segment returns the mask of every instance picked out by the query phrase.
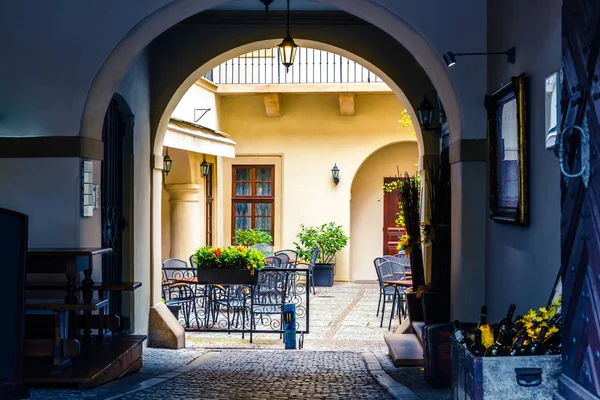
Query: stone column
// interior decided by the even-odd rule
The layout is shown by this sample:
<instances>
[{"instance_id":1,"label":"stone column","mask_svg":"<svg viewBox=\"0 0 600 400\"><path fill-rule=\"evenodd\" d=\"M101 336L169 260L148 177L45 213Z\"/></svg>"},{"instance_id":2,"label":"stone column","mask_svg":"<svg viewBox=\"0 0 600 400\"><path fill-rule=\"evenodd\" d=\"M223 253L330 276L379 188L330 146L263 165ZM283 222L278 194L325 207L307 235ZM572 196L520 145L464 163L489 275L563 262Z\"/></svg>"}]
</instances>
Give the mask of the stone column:
<instances>
[{"instance_id":1,"label":"stone column","mask_svg":"<svg viewBox=\"0 0 600 400\"><path fill-rule=\"evenodd\" d=\"M429 190L427 186L427 181L429 173L428 165L439 160L439 155L424 155L419 157L418 167L422 190L421 199L421 221L426 222L430 220L431 216L431 212ZM432 255L431 246L422 245L424 270L425 284L430 283L431 279L432 261Z\"/></svg>"},{"instance_id":2,"label":"stone column","mask_svg":"<svg viewBox=\"0 0 600 400\"><path fill-rule=\"evenodd\" d=\"M204 224L201 220L200 205L200 185L187 183L185 184L170 184L165 186L170 196L170 220L171 258L178 258L188 262L189 258L202 243L200 243L201 234Z\"/></svg>"},{"instance_id":3,"label":"stone column","mask_svg":"<svg viewBox=\"0 0 600 400\"><path fill-rule=\"evenodd\" d=\"M469 139L451 143L449 153L451 168L452 198L452 218L451 222L452 246L451 279L451 319L457 319L461 321L475 321L480 311L480 306L485 303L485 254L487 210L487 189L486 180L487 172L485 158L487 150L485 139Z\"/></svg>"}]
</instances>

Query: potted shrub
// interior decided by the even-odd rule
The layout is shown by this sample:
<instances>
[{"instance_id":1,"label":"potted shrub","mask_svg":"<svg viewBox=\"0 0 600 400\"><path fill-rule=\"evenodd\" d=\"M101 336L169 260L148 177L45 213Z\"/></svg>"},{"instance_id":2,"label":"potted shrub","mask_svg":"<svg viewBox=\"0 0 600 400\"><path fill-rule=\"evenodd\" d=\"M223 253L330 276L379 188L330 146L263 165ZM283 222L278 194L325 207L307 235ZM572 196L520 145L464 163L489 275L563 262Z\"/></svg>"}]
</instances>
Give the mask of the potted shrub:
<instances>
[{"instance_id":1,"label":"potted shrub","mask_svg":"<svg viewBox=\"0 0 600 400\"><path fill-rule=\"evenodd\" d=\"M254 249L241 247L220 248L208 247L201 247L193 256L193 261L197 267L197 275L198 283L205 284L256 284L258 276L256 272L264 267L264 255L259 251Z\"/></svg>"},{"instance_id":2,"label":"potted shrub","mask_svg":"<svg viewBox=\"0 0 600 400\"><path fill-rule=\"evenodd\" d=\"M349 238L344 232L341 226L331 222L320 226L300 226L300 232L296 235L299 242L294 242L299 258L305 260L310 260L312 251L315 247L319 248L319 256L314 267L313 276L315 286L333 286L333 282L336 254L347 245Z\"/></svg>"},{"instance_id":3,"label":"potted shrub","mask_svg":"<svg viewBox=\"0 0 600 400\"><path fill-rule=\"evenodd\" d=\"M271 244L273 241L271 234L269 232L252 229L237 229L235 232L235 244L241 246L245 247L249 247L253 246L257 244Z\"/></svg>"}]
</instances>

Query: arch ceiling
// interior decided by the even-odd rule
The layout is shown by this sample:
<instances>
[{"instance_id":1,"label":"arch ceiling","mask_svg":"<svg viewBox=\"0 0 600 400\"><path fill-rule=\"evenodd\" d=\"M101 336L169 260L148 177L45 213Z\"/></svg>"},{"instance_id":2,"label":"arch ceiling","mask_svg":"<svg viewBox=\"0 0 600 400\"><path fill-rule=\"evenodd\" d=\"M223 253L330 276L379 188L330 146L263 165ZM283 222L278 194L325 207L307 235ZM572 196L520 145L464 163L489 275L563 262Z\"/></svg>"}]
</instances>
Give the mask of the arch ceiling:
<instances>
[{"instance_id":1,"label":"arch ceiling","mask_svg":"<svg viewBox=\"0 0 600 400\"><path fill-rule=\"evenodd\" d=\"M162 140L170 115L181 98L193 83L212 68L233 57L252 51L277 45L280 40L281 26L262 23L265 18L262 13L253 20L246 15L238 16L211 12L198 15L166 32L152 44L150 54L161 54L151 58L152 79L151 83L152 113L152 131L159 135L154 143L154 154L160 154ZM434 87L426 74L409 52L384 32L360 20L338 12L334 17L321 22L310 16L295 19L298 23L293 32L300 45L340 54L366 67L384 80L396 94L411 114L413 121L417 120L413 110L417 108L426 92L432 94ZM419 127L415 126L421 154L437 154L440 142L429 134L421 135ZM215 42L205 41L200 52L197 44L209 35L220 38Z\"/></svg>"},{"instance_id":2,"label":"arch ceiling","mask_svg":"<svg viewBox=\"0 0 600 400\"><path fill-rule=\"evenodd\" d=\"M81 135L92 136L99 131L107 105L131 62L156 38L182 21L205 10L232 3L230 0L180 0L166 5L149 15L131 30L112 52L95 77L88 94L82 116ZM437 90L446 110L453 140L458 139L461 134L461 119L457 95L445 67L437 54L424 38L406 22L372 0L319 0L318 3L356 15L366 21L375 25L395 39L400 46L426 73ZM330 41L304 35L299 35L308 39L329 43ZM370 48L386 50L376 42L372 42ZM366 59L370 59L369 54L359 55ZM276 36L279 40L282 34L278 32ZM205 40L196 43L205 44ZM152 115L154 121L157 116Z\"/></svg>"}]
</instances>

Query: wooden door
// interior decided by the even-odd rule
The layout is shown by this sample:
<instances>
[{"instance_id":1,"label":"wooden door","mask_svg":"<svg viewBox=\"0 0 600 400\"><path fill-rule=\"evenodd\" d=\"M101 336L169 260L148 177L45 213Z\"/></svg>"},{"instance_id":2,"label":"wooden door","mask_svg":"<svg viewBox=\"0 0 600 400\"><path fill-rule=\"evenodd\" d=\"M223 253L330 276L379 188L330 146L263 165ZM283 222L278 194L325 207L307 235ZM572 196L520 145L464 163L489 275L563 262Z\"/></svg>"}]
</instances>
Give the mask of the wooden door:
<instances>
[{"instance_id":1,"label":"wooden door","mask_svg":"<svg viewBox=\"0 0 600 400\"><path fill-rule=\"evenodd\" d=\"M562 14L563 50L561 96L561 128L577 126L589 131L590 141L590 178L586 188L581 177L568 179L561 175L561 257L563 288L563 368L557 399L598 399L600 392L600 225L600 177L599 143L600 136L600 2L596 0L564 0ZM580 132L575 129L568 129L564 135L567 169L574 173L580 170L582 154Z\"/></svg>"},{"instance_id":2,"label":"wooden door","mask_svg":"<svg viewBox=\"0 0 600 400\"><path fill-rule=\"evenodd\" d=\"M122 232L124 227L123 210L123 137L125 133L125 124L117 102L112 100L105 116L103 131L104 157L101 172L101 215L102 237L102 247L110 247L113 251L109 254L105 254L102 258L102 282L107 283L117 283L122 281ZM122 315L122 292L108 292L110 314Z\"/></svg>"},{"instance_id":3,"label":"wooden door","mask_svg":"<svg viewBox=\"0 0 600 400\"><path fill-rule=\"evenodd\" d=\"M395 220L397 219L398 207L398 191L397 189L390 193L385 193L384 197L383 240L383 255L393 255L398 253L397 246L400 238L405 232L405 228L399 229L396 227ZM384 184L394 181L399 178L388 177L384 179Z\"/></svg>"}]
</instances>

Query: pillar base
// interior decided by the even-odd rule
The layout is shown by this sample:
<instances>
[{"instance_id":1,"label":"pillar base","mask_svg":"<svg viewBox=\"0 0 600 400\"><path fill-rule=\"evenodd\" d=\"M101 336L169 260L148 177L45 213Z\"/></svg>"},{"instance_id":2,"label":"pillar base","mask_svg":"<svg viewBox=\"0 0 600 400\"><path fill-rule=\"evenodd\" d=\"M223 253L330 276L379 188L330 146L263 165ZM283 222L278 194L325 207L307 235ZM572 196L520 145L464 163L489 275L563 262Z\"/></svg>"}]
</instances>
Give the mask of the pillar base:
<instances>
[{"instance_id":1,"label":"pillar base","mask_svg":"<svg viewBox=\"0 0 600 400\"><path fill-rule=\"evenodd\" d=\"M148 340L148 347L155 348L178 349L185 348L185 331L165 304L161 302L150 309Z\"/></svg>"}]
</instances>

